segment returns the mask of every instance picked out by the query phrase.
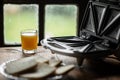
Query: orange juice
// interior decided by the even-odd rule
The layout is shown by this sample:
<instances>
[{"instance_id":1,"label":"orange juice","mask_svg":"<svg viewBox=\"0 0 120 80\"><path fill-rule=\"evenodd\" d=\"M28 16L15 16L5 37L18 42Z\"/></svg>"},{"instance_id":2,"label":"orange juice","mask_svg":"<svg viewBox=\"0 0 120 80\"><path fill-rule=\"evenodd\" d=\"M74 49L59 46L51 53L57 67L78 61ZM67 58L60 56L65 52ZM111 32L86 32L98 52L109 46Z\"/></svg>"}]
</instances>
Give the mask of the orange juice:
<instances>
[{"instance_id":1,"label":"orange juice","mask_svg":"<svg viewBox=\"0 0 120 80\"><path fill-rule=\"evenodd\" d=\"M37 33L32 33L26 32L28 33L22 33L21 37L22 49L27 50L32 50L37 49Z\"/></svg>"}]
</instances>

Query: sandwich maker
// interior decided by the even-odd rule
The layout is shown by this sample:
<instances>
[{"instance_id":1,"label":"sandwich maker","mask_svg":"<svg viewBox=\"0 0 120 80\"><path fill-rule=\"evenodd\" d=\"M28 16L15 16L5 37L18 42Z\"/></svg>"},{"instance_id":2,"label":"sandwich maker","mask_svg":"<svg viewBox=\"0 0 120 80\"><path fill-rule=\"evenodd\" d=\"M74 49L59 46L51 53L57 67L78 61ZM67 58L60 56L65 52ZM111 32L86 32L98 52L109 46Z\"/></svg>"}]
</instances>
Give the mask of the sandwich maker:
<instances>
[{"instance_id":1,"label":"sandwich maker","mask_svg":"<svg viewBox=\"0 0 120 80\"><path fill-rule=\"evenodd\" d=\"M80 66L82 65L83 61L85 58L96 59L102 59L108 56L109 55L116 53L120 53L117 51L120 51L120 1L118 0L113 0L113 2L109 0L105 1L107 2L100 0L94 1L90 0L88 3L85 11L84 14L80 28L78 31L79 35L77 36L66 36L56 37L52 37L45 39L41 40L41 45L46 48L51 50L52 52L62 54L64 55L76 57Z\"/></svg>"}]
</instances>

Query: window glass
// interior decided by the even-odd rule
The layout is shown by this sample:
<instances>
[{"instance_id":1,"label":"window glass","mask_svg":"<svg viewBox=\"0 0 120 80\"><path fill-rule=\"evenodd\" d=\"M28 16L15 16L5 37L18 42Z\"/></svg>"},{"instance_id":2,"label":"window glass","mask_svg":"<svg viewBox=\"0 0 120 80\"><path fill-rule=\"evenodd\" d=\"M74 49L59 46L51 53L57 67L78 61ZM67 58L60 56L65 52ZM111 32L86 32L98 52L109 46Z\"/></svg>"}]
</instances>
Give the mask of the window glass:
<instances>
[{"instance_id":1,"label":"window glass","mask_svg":"<svg viewBox=\"0 0 120 80\"><path fill-rule=\"evenodd\" d=\"M21 43L20 34L21 31L25 29L34 29L38 30L38 5L36 4L20 4L22 5L14 4L4 4L4 38L5 44L14 44L12 43L16 44Z\"/></svg>"},{"instance_id":2,"label":"window glass","mask_svg":"<svg viewBox=\"0 0 120 80\"><path fill-rule=\"evenodd\" d=\"M46 5L45 10L45 35L46 39L47 37L51 37L66 36L72 36L76 35L76 31L77 27L76 29L77 23L76 25L77 21L77 6L75 5Z\"/></svg>"}]
</instances>

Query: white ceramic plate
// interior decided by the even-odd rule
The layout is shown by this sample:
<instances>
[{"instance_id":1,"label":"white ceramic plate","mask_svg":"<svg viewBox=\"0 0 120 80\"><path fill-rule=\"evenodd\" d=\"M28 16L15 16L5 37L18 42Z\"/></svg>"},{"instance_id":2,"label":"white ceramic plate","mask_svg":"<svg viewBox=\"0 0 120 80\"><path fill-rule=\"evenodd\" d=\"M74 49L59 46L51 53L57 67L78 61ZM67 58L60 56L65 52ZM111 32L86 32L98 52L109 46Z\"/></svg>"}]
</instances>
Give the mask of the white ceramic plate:
<instances>
[{"instance_id":1,"label":"white ceramic plate","mask_svg":"<svg viewBox=\"0 0 120 80\"><path fill-rule=\"evenodd\" d=\"M9 80L9 79L12 80L27 80L29 79L22 78L8 74L7 74L5 70L6 66L7 63L11 61L7 61L7 62L1 64L0 67L0 72L3 76ZM13 61L15 60L10 60Z\"/></svg>"},{"instance_id":2,"label":"white ceramic plate","mask_svg":"<svg viewBox=\"0 0 120 80\"><path fill-rule=\"evenodd\" d=\"M28 79L19 77L11 75L7 73L6 74L5 67L6 69L6 64L11 61L15 61L14 60L10 60L10 61L5 62L0 65L0 72L6 79L7 80L30 80ZM57 80L62 78L64 76L60 75L59 76L55 76L48 78L45 79L47 80Z\"/></svg>"}]
</instances>

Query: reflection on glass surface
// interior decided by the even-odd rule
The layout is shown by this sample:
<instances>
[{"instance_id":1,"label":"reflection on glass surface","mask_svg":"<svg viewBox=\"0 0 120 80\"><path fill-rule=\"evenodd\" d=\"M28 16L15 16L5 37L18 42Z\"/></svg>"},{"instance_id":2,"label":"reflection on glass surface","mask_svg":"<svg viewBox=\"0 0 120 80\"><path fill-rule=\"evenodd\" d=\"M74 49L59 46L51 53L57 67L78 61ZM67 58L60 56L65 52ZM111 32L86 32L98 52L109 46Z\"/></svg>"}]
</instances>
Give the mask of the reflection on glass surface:
<instances>
[{"instance_id":1,"label":"reflection on glass surface","mask_svg":"<svg viewBox=\"0 0 120 80\"><path fill-rule=\"evenodd\" d=\"M25 4L20 5L12 4L5 4L4 7L4 34L5 44L11 44L15 43L16 44L21 42L20 37L20 32L25 29L34 29L38 30L38 5L34 4L27 5Z\"/></svg>"},{"instance_id":2,"label":"reflection on glass surface","mask_svg":"<svg viewBox=\"0 0 120 80\"><path fill-rule=\"evenodd\" d=\"M58 36L72 36L76 35L76 29L77 23L76 25L77 21L77 7L74 5L47 5L45 8L45 37L49 37L53 36L51 37L55 36L53 37Z\"/></svg>"}]
</instances>

